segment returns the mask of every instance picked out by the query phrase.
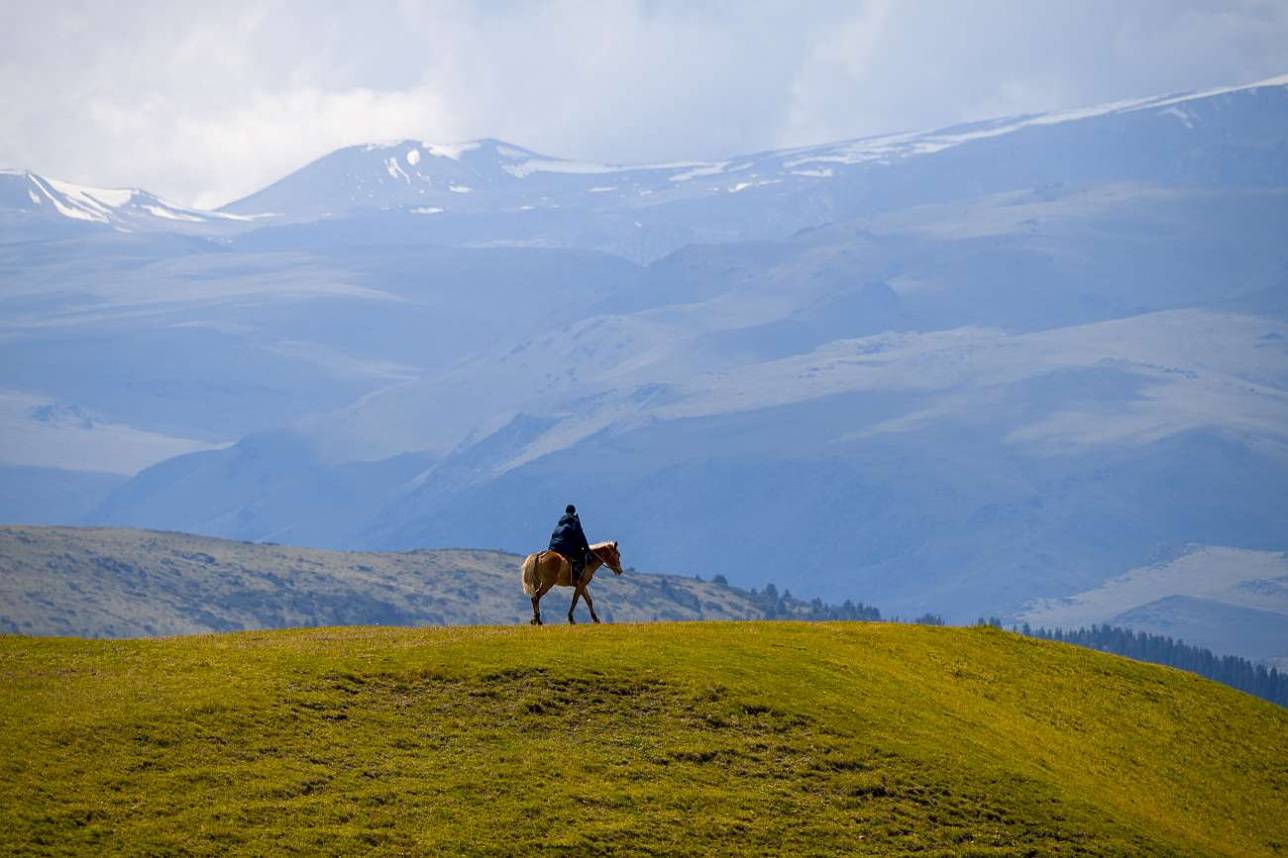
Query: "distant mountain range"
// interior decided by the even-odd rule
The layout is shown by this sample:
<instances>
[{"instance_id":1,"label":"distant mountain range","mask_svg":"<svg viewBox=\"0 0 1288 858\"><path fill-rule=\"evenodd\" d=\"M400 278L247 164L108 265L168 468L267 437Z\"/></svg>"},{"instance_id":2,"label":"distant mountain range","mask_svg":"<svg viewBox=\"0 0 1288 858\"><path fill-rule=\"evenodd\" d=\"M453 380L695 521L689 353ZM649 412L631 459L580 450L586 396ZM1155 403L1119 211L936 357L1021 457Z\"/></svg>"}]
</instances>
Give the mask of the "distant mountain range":
<instances>
[{"instance_id":1,"label":"distant mountain range","mask_svg":"<svg viewBox=\"0 0 1288 858\"><path fill-rule=\"evenodd\" d=\"M930 610L955 621L995 614L1016 618L1189 553L1248 559L1288 550L1288 76L1258 84L697 163L621 167L564 161L492 139L445 147L411 140L344 148L217 212L192 212L139 191L96 191L17 172L0 177L0 439L0 516L14 522L115 524L354 550L485 544L520 553L540 546L565 502L581 505L591 534L613 534L642 567L722 575L748 588L771 580L807 597L857 598L906 617ZM1162 585L1145 600L1106 604L1099 621L1228 626L1229 608L1280 611Z\"/></svg>"},{"instance_id":2,"label":"distant mountain range","mask_svg":"<svg viewBox=\"0 0 1288 858\"><path fill-rule=\"evenodd\" d=\"M547 234L550 223L529 212L593 214L603 230L625 213L634 213L638 230L680 230L687 241L780 236L786 221L808 224L871 212L872 208L941 200L980 190L985 183L1036 183L1095 177L1102 180L1228 181L1256 185L1277 183L1288 166L1282 148L1282 117L1233 138L1223 132L1230 111L1262 106L1239 103L1249 97L1282 100L1287 76L1252 86L1125 101L1087 109L1003 118L924 132L892 134L818 146L737 156L722 161L635 165L583 163L547 156L491 138L451 145L405 140L349 147L330 154L221 211L242 216L269 213L283 220L310 220L392 209L420 215L512 215L499 233ZM1058 159L1033 158L1032 144L1060 148ZM924 168L940 179L936 187L916 181ZM575 242L603 250L602 241L588 235ZM498 225L479 238L497 241Z\"/></svg>"},{"instance_id":3,"label":"distant mountain range","mask_svg":"<svg viewBox=\"0 0 1288 858\"><path fill-rule=\"evenodd\" d=\"M491 138L447 145L407 139L347 147L320 158L267 187L212 213L176 206L142 190L89 188L20 171L0 173L0 221L9 231L55 217L124 230L156 229L222 235L240 233L248 219L261 227L340 220L351 241L371 241L371 230L447 244L579 247L649 261L689 244L779 238L797 229L915 204L973 197L983 192L1061 182L1124 181L1255 187L1280 184L1288 163L1283 146L1286 76L1252 85L1131 100L1063 112L1015 116L921 132L905 132L808 147L735 156L724 160L641 165L616 165L568 161Z\"/></svg>"}]
</instances>

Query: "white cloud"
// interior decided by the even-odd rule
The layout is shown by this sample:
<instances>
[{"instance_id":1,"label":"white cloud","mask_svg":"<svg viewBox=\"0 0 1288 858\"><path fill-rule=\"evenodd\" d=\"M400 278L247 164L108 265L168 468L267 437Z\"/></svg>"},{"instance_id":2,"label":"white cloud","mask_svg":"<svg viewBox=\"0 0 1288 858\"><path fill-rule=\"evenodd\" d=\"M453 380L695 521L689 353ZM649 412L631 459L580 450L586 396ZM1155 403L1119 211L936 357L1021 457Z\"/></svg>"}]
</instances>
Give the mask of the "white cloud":
<instances>
[{"instance_id":1,"label":"white cloud","mask_svg":"<svg viewBox=\"0 0 1288 858\"><path fill-rule=\"evenodd\" d=\"M1244 82L1288 71L1288 5L1270 2L1051 2L897 3L885 2L752 3L552 2L544 5L394 2L325 6L293 0L270 2L104 4L8 2L6 31L0 35L0 163L89 183L143 186L185 203L214 204L250 192L315 157L348 143L403 137L448 140L490 135L565 157L623 161L711 158L763 148L945 123L999 113L1046 109L1176 89Z\"/></svg>"},{"instance_id":2,"label":"white cloud","mask_svg":"<svg viewBox=\"0 0 1288 858\"><path fill-rule=\"evenodd\" d=\"M792 83L793 107L779 142L790 145L851 136L919 129L990 117L1067 108L1148 95L1250 82L1288 72L1288 4L1259 0L1215 3L1204 0L1081 0L1077 2L1016 3L1011 0L974 0L970 3L924 2L913 6L888 0L873 0L821 37L809 52Z\"/></svg>"}]
</instances>

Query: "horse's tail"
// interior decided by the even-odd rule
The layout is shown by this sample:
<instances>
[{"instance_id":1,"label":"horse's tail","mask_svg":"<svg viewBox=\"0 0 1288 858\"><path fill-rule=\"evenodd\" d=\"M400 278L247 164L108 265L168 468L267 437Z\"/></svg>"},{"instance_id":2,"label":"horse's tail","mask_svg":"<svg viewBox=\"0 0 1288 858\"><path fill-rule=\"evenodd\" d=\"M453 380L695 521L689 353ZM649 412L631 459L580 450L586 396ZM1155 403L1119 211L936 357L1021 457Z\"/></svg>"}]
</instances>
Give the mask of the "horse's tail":
<instances>
[{"instance_id":1,"label":"horse's tail","mask_svg":"<svg viewBox=\"0 0 1288 858\"><path fill-rule=\"evenodd\" d=\"M540 553L528 555L521 565L522 584L525 594L530 596L535 594L539 587L539 581L537 571L538 561Z\"/></svg>"}]
</instances>

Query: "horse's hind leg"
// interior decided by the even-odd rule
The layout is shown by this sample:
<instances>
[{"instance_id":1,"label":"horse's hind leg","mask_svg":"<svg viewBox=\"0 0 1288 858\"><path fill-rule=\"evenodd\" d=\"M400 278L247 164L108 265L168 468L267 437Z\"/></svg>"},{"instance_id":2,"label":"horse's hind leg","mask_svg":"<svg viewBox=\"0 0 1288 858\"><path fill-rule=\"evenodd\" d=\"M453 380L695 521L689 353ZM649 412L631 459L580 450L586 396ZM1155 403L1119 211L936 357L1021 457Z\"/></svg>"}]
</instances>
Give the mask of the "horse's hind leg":
<instances>
[{"instance_id":1,"label":"horse's hind leg","mask_svg":"<svg viewBox=\"0 0 1288 858\"><path fill-rule=\"evenodd\" d=\"M531 599L533 608L533 618L530 623L533 625L542 625L543 623L540 615L539 606L540 599L552 588L553 582L543 583L534 594Z\"/></svg>"},{"instance_id":2,"label":"horse's hind leg","mask_svg":"<svg viewBox=\"0 0 1288 858\"><path fill-rule=\"evenodd\" d=\"M574 613L578 600L583 594L583 588L579 586L574 589L574 593L570 607L567 615L569 624L575 624Z\"/></svg>"},{"instance_id":3,"label":"horse's hind leg","mask_svg":"<svg viewBox=\"0 0 1288 858\"><path fill-rule=\"evenodd\" d=\"M582 590L582 594L589 610L593 622L597 624L601 622L595 611L592 600L587 587Z\"/></svg>"}]
</instances>

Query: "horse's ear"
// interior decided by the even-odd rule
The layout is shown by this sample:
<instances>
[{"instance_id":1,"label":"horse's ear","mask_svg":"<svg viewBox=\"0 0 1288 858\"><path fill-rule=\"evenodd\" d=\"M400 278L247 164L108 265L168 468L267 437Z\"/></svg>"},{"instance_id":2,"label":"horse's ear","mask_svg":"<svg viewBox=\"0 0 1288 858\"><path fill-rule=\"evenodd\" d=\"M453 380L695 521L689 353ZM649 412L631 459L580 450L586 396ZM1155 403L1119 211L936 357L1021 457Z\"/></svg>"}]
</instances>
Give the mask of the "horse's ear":
<instances>
[{"instance_id":1,"label":"horse's ear","mask_svg":"<svg viewBox=\"0 0 1288 858\"><path fill-rule=\"evenodd\" d=\"M616 541L615 540L612 544L614 549L616 550L618 547L618 542Z\"/></svg>"}]
</instances>

